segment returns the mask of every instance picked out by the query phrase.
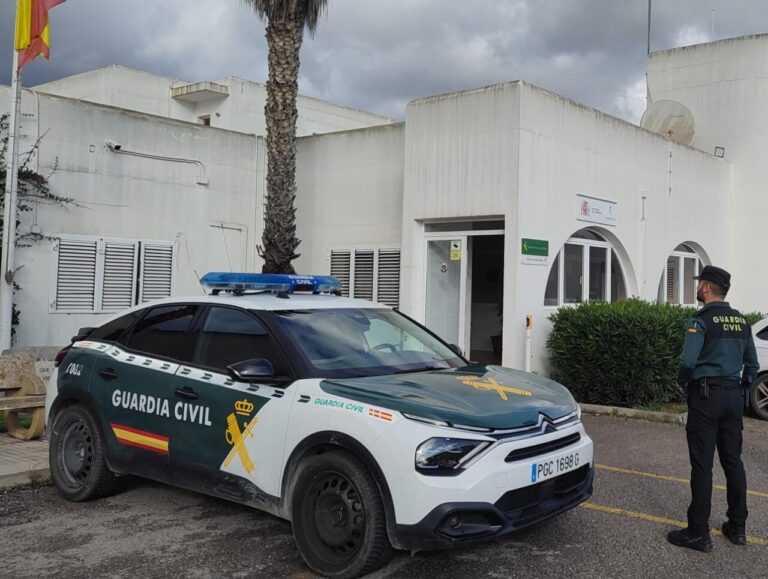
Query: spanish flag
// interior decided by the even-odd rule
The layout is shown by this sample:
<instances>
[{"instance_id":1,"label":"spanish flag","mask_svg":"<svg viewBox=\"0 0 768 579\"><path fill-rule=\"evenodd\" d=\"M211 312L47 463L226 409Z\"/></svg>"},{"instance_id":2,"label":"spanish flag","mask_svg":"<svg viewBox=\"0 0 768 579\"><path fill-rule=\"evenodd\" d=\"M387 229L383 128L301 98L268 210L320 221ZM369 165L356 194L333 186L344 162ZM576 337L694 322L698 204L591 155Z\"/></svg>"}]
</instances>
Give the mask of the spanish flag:
<instances>
[{"instance_id":1,"label":"spanish flag","mask_svg":"<svg viewBox=\"0 0 768 579\"><path fill-rule=\"evenodd\" d=\"M17 0L15 47L19 54L18 67L19 71L28 63L32 61L39 55L49 58L50 37L49 28L48 11L66 0Z\"/></svg>"}]
</instances>

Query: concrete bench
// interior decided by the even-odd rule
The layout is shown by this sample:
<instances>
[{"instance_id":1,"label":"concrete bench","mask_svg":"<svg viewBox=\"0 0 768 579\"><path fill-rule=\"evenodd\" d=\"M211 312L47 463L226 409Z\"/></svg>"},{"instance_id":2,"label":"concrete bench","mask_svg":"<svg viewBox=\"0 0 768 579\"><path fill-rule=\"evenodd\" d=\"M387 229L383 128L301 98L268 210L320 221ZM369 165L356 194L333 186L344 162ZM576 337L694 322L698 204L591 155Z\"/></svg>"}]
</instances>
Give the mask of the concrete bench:
<instances>
[{"instance_id":1,"label":"concrete bench","mask_svg":"<svg viewBox=\"0 0 768 579\"><path fill-rule=\"evenodd\" d=\"M54 347L30 347L3 351L0 355L0 392L5 393L0 399L0 411L5 411L5 424L9 435L20 440L32 440L41 437L45 427L44 410L46 387L54 365L54 359L58 349ZM31 415L31 423L25 427L19 417L21 413Z\"/></svg>"}]
</instances>

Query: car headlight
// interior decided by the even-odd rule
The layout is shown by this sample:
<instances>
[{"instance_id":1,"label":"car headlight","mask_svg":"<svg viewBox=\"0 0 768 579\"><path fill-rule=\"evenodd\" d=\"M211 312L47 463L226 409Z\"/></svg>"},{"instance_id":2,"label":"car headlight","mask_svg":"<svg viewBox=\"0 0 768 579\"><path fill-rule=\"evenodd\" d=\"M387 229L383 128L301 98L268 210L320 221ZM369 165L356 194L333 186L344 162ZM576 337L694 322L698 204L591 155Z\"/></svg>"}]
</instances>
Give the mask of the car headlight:
<instances>
[{"instance_id":1,"label":"car headlight","mask_svg":"<svg viewBox=\"0 0 768 579\"><path fill-rule=\"evenodd\" d=\"M423 474L434 475L455 475L460 473L463 467L469 460L491 444L487 441L464 439L440 438L431 438L420 445L417 449L415 455L415 466L417 471Z\"/></svg>"},{"instance_id":2,"label":"car headlight","mask_svg":"<svg viewBox=\"0 0 768 579\"><path fill-rule=\"evenodd\" d=\"M580 405L581 404L577 404L577 416L578 420L581 420L582 416L582 409Z\"/></svg>"}]
</instances>

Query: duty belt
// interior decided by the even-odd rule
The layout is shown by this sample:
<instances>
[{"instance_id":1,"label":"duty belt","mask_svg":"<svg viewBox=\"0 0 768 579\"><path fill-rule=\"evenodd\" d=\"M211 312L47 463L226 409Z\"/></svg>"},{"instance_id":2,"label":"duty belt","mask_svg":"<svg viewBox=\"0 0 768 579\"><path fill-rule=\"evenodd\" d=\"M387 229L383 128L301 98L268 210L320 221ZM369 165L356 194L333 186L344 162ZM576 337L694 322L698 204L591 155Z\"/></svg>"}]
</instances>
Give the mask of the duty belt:
<instances>
[{"instance_id":1,"label":"duty belt","mask_svg":"<svg viewBox=\"0 0 768 579\"><path fill-rule=\"evenodd\" d=\"M742 388L740 378L712 377L702 377L692 381L692 384L699 387L701 398L709 398L709 390L728 390Z\"/></svg>"},{"instance_id":2,"label":"duty belt","mask_svg":"<svg viewBox=\"0 0 768 579\"><path fill-rule=\"evenodd\" d=\"M693 381L696 385L700 385L704 380L709 385L711 389L732 389L741 387L741 380L738 378L710 377L703 377L705 378L700 378Z\"/></svg>"}]
</instances>

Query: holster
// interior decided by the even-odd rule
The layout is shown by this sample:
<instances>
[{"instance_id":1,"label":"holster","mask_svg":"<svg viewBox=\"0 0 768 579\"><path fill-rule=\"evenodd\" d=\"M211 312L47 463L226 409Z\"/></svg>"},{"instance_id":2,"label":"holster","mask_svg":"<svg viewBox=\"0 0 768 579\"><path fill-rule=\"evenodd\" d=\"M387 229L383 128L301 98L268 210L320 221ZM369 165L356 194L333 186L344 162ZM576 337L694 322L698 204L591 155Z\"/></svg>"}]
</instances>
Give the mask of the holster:
<instances>
[{"instance_id":1,"label":"holster","mask_svg":"<svg viewBox=\"0 0 768 579\"><path fill-rule=\"evenodd\" d=\"M744 408L747 409L750 407L750 398L752 386L751 381L745 378L742 378L741 384L744 397Z\"/></svg>"},{"instance_id":2,"label":"holster","mask_svg":"<svg viewBox=\"0 0 768 579\"><path fill-rule=\"evenodd\" d=\"M699 379L699 386L700 394L701 398L705 399L709 399L709 383L707 377L702 377L704 378Z\"/></svg>"}]
</instances>

